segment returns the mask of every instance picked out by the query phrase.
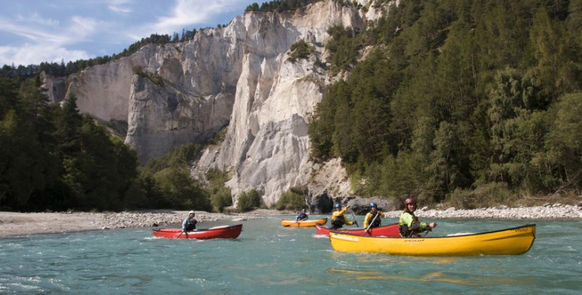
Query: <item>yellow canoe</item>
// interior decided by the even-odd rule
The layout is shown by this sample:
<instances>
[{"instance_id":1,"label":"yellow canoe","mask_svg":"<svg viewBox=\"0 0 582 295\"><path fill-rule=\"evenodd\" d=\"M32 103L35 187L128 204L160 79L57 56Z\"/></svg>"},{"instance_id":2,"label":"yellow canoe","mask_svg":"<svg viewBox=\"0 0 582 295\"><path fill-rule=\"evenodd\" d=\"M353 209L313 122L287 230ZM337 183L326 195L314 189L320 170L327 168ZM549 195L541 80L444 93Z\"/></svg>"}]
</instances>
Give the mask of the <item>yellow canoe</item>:
<instances>
[{"instance_id":1,"label":"yellow canoe","mask_svg":"<svg viewBox=\"0 0 582 295\"><path fill-rule=\"evenodd\" d=\"M281 220L281 225L285 227L315 227L317 223L318 224L323 225L327 223L327 218L320 218L322 219L312 220L301 221L289 220Z\"/></svg>"},{"instance_id":2,"label":"yellow canoe","mask_svg":"<svg viewBox=\"0 0 582 295\"><path fill-rule=\"evenodd\" d=\"M331 247L336 251L351 252L384 253L394 255L435 256L457 256L480 255L516 255L526 253L532 246L535 239L536 225L532 224L518 227L483 233L469 234L441 237L403 238L377 237L363 236L331 231L330 236Z\"/></svg>"}]
</instances>

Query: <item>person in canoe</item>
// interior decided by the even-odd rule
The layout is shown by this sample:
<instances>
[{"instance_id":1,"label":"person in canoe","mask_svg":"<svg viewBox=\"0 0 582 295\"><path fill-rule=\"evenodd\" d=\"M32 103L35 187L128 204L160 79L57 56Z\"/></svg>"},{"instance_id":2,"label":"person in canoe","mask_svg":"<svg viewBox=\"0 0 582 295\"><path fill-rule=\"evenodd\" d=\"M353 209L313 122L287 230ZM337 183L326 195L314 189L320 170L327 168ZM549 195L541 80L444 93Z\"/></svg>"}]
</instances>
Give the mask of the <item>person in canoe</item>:
<instances>
[{"instance_id":1,"label":"person in canoe","mask_svg":"<svg viewBox=\"0 0 582 295\"><path fill-rule=\"evenodd\" d=\"M308 219L308 215L306 213L306 209L302 209L298 214L296 217L296 222L300 221L304 221Z\"/></svg>"},{"instance_id":2,"label":"person in canoe","mask_svg":"<svg viewBox=\"0 0 582 295\"><path fill-rule=\"evenodd\" d=\"M405 201L405 209L399 219L399 230L402 237L421 237L421 233L425 231L430 231L438 225L435 222L429 223L420 222L418 218L413 214L416 209L417 205L415 198L407 198Z\"/></svg>"},{"instance_id":3,"label":"person in canoe","mask_svg":"<svg viewBox=\"0 0 582 295\"><path fill-rule=\"evenodd\" d=\"M385 217L384 213L378 210L377 205L376 203L371 203L370 205L370 209L371 211L366 214L364 222L364 228L368 229L368 227L371 228L379 227L381 224L381 218Z\"/></svg>"},{"instance_id":4,"label":"person in canoe","mask_svg":"<svg viewBox=\"0 0 582 295\"><path fill-rule=\"evenodd\" d=\"M185 218L182 224L182 229L184 232L188 232L193 231L196 229L196 225L198 221L195 218L195 213L194 211L190 211L188 217Z\"/></svg>"},{"instance_id":5,"label":"person in canoe","mask_svg":"<svg viewBox=\"0 0 582 295\"><path fill-rule=\"evenodd\" d=\"M344 224L347 225L352 225L356 222L354 221L350 221L346 219L344 215L349 207L350 206L346 206L346 207L342 209L342 207L340 203L336 203L334 207L335 207L335 211L332 214L331 221L331 225L332 229L335 229L342 228Z\"/></svg>"}]
</instances>

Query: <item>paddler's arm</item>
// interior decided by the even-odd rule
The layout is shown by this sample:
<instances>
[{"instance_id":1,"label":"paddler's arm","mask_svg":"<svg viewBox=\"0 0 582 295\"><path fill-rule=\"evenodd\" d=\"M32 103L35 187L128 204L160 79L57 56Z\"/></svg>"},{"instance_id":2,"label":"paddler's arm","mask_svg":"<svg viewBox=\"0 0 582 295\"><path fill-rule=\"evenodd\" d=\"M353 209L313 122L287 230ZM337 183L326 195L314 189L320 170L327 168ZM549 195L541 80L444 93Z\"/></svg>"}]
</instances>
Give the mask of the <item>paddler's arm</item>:
<instances>
[{"instance_id":1,"label":"paddler's arm","mask_svg":"<svg viewBox=\"0 0 582 295\"><path fill-rule=\"evenodd\" d=\"M185 231L186 229L187 221L188 223L188 218L184 219L184 220L182 224L182 230Z\"/></svg>"},{"instance_id":2,"label":"paddler's arm","mask_svg":"<svg viewBox=\"0 0 582 295\"><path fill-rule=\"evenodd\" d=\"M365 217L363 228L367 228L370 223L372 218L372 214L371 213L367 213Z\"/></svg>"},{"instance_id":3,"label":"paddler's arm","mask_svg":"<svg viewBox=\"0 0 582 295\"><path fill-rule=\"evenodd\" d=\"M332 214L332 221L336 219L336 218L345 214L348 208L347 207L339 211L334 211Z\"/></svg>"}]
</instances>

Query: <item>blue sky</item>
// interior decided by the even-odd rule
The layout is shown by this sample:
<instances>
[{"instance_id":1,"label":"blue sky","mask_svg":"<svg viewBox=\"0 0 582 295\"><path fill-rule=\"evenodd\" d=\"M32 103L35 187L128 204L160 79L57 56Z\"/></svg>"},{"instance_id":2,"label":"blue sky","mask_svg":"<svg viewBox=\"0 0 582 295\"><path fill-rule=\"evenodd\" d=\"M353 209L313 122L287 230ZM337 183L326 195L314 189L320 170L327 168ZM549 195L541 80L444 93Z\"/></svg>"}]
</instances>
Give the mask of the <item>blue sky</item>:
<instances>
[{"instance_id":1,"label":"blue sky","mask_svg":"<svg viewBox=\"0 0 582 295\"><path fill-rule=\"evenodd\" d=\"M56 62L91 58L120 52L136 41L153 33L164 34L181 33L183 28L189 29L207 27L215 27L219 24L226 24L237 15L241 15L248 5L255 2L260 4L267 1L261 0L53 0L0 0L0 65L38 64L43 61Z\"/></svg>"}]
</instances>

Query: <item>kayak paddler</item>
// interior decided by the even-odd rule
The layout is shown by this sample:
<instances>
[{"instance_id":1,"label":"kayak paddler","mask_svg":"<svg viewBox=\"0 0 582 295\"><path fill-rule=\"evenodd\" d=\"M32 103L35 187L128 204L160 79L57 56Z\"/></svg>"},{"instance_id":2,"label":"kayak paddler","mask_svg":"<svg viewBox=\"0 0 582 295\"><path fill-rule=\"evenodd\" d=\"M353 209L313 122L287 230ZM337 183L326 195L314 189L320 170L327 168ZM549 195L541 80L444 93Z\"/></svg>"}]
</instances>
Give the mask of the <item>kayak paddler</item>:
<instances>
[{"instance_id":1,"label":"kayak paddler","mask_svg":"<svg viewBox=\"0 0 582 295\"><path fill-rule=\"evenodd\" d=\"M302 209L298 214L296 217L296 222L300 221L304 221L308 219L308 215L306 213L306 209Z\"/></svg>"},{"instance_id":2,"label":"kayak paddler","mask_svg":"<svg viewBox=\"0 0 582 295\"><path fill-rule=\"evenodd\" d=\"M336 210L332 213L331 222L332 229L335 229L342 228L344 224L348 225L352 225L356 222L354 221L350 221L345 218L344 215L349 207L350 206L346 206L346 207L342 209L342 204L338 203L334 205L335 209Z\"/></svg>"},{"instance_id":3,"label":"kayak paddler","mask_svg":"<svg viewBox=\"0 0 582 295\"><path fill-rule=\"evenodd\" d=\"M182 224L182 230L185 232L193 231L196 229L196 225L198 221L195 218L195 213L194 211L190 211L188 217L185 218Z\"/></svg>"},{"instance_id":4,"label":"kayak paddler","mask_svg":"<svg viewBox=\"0 0 582 295\"><path fill-rule=\"evenodd\" d=\"M407 198L405 201L405 210L401 215L399 221L399 230L402 237L421 237L421 233L425 231L430 231L438 225L435 222L429 223L420 222L418 218L413 214L416 209L417 205L415 198Z\"/></svg>"}]
</instances>

